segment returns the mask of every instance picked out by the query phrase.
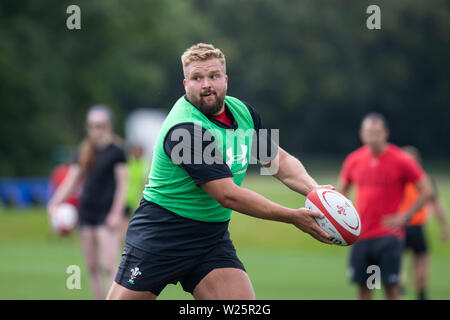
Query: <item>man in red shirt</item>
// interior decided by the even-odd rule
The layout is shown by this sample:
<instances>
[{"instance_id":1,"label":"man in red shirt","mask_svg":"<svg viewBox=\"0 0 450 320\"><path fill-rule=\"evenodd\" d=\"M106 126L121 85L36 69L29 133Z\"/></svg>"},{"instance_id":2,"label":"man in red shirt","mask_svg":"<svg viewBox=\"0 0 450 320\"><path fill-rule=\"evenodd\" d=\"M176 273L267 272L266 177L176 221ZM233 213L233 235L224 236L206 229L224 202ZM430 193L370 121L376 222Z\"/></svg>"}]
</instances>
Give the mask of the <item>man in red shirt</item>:
<instances>
[{"instance_id":1,"label":"man in red shirt","mask_svg":"<svg viewBox=\"0 0 450 320\"><path fill-rule=\"evenodd\" d=\"M389 131L384 117L376 113L371 113L362 120L360 132L360 137L364 145L348 155L344 162L339 178L337 190L347 196L352 185L356 185L356 201L357 209L360 215L362 227L359 241L353 245L350 256L350 274L351 280L359 285L358 299L372 299L372 287L368 285L369 276L373 275L373 266L378 267L381 274L381 278L387 299L399 299L398 281L404 233L403 228L412 216L432 196L432 188L422 169L414 160L398 147L388 142ZM398 210L402 199L405 186L409 182L413 182L421 194L406 214L399 214Z\"/></svg>"}]
</instances>

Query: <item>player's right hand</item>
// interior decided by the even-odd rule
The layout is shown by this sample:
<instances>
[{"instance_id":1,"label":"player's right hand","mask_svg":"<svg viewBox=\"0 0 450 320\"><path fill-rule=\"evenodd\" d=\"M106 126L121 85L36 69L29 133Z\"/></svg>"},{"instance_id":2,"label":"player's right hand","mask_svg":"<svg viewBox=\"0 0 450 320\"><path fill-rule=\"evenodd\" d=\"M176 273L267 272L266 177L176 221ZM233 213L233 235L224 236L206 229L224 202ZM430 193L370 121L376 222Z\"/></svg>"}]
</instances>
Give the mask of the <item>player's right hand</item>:
<instances>
[{"instance_id":1,"label":"player's right hand","mask_svg":"<svg viewBox=\"0 0 450 320\"><path fill-rule=\"evenodd\" d=\"M304 208L299 208L293 218L292 224L304 232L310 234L314 238L319 241L324 242L322 243L332 244L331 240L333 237L328 233L321 228L314 218L322 218L325 216L321 213Z\"/></svg>"},{"instance_id":2,"label":"player's right hand","mask_svg":"<svg viewBox=\"0 0 450 320\"><path fill-rule=\"evenodd\" d=\"M53 216L55 214L57 206L57 204L50 202L47 205L47 214L48 212L49 216Z\"/></svg>"}]
</instances>

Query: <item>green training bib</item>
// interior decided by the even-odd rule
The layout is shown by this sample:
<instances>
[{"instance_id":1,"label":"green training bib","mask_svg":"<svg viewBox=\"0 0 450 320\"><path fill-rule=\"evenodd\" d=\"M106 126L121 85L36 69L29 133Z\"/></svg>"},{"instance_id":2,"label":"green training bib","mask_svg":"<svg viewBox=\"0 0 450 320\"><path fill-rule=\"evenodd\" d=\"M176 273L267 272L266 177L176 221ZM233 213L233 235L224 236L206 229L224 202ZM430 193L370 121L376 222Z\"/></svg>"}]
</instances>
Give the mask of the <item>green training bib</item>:
<instances>
[{"instance_id":1,"label":"green training bib","mask_svg":"<svg viewBox=\"0 0 450 320\"><path fill-rule=\"evenodd\" d=\"M232 210L223 207L213 198L200 187L196 185L187 172L178 165L174 163L164 150L164 141L167 134L172 127L182 123L193 123L204 129L214 137L217 148L222 154L220 159L229 166L233 175L234 183L240 186L244 178L249 163L254 129L253 119L246 105L237 98L226 96L224 101L237 122L237 130L223 128L210 121L206 116L183 97L178 100L169 113L163 124L156 141L148 183L145 187L143 195L146 200L154 202L170 211L187 218L208 222L221 222L229 220ZM191 159L192 163L196 163L195 159ZM206 153L208 148L204 148Z\"/></svg>"}]
</instances>

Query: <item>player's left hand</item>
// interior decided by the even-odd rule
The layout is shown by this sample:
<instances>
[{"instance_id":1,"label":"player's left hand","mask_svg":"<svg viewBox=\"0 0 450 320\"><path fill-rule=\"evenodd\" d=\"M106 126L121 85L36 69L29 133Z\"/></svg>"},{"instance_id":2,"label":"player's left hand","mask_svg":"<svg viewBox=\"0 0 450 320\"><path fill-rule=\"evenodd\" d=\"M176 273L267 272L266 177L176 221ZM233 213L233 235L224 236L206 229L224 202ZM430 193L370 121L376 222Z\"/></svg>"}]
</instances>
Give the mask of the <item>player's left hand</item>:
<instances>
[{"instance_id":1,"label":"player's left hand","mask_svg":"<svg viewBox=\"0 0 450 320\"><path fill-rule=\"evenodd\" d=\"M383 222L386 227L389 227L394 229L401 228L405 227L407 224L406 216L401 214L397 214L399 213L391 215L390 215L385 218Z\"/></svg>"}]
</instances>

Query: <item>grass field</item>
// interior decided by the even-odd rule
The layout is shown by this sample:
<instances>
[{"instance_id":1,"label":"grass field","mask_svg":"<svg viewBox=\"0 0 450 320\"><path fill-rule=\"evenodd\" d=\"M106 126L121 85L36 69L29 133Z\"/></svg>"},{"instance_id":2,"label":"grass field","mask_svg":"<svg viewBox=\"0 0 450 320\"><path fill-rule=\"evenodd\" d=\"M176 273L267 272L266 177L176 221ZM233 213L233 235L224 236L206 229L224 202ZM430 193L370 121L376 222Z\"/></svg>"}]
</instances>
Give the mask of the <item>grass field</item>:
<instances>
[{"instance_id":1,"label":"grass field","mask_svg":"<svg viewBox=\"0 0 450 320\"><path fill-rule=\"evenodd\" d=\"M231 237L252 281L258 299L354 299L356 288L349 284L346 273L349 248L325 245L317 242L294 227L285 224L255 219L238 213L233 213L230 225ZM0 299L92 299L86 272L82 260L76 232L66 237L58 237L49 230L46 214L42 208L23 211L0 209ZM441 242L439 236L439 229L436 219L432 218L426 228L431 247L431 269L429 294L431 299L450 299L450 251L448 245ZM251 175L244 180L245 186L281 204L291 207L301 207L304 203L304 198L286 188L273 178ZM81 289L70 290L65 287L68 276L66 270L69 265L79 265L81 269ZM440 190L440 196L448 209L450 205L450 177L441 175L435 176ZM193 299L190 295L182 291L181 286L170 285L160 294L160 299ZM324 175L314 175L320 184L334 184L336 177L328 173ZM409 273L405 299L413 298L410 269L411 264L408 260L405 266ZM383 297L382 290L375 290L375 297L379 299Z\"/></svg>"}]
</instances>

